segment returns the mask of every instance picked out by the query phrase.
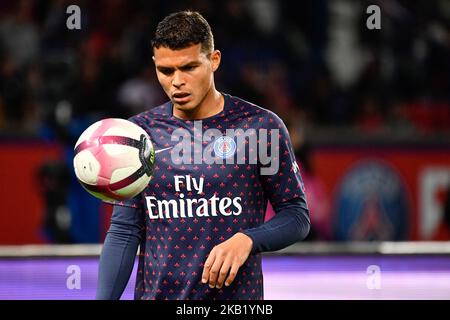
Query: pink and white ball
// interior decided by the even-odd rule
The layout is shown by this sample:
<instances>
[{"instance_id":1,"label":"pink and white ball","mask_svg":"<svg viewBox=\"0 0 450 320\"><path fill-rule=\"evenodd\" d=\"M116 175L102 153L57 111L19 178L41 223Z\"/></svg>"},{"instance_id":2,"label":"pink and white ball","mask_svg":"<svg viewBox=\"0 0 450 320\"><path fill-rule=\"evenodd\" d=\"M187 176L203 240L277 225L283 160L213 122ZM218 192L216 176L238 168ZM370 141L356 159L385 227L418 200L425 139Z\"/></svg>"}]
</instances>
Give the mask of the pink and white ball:
<instances>
[{"instance_id":1,"label":"pink and white ball","mask_svg":"<svg viewBox=\"0 0 450 320\"><path fill-rule=\"evenodd\" d=\"M99 199L109 201L130 199L142 192L148 184L152 176L155 158L155 152L149 136L142 128L130 121L117 118L109 118L97 122L88 127L81 135L75 146L74 166L76 177L84 188L90 193Z\"/></svg>"}]
</instances>

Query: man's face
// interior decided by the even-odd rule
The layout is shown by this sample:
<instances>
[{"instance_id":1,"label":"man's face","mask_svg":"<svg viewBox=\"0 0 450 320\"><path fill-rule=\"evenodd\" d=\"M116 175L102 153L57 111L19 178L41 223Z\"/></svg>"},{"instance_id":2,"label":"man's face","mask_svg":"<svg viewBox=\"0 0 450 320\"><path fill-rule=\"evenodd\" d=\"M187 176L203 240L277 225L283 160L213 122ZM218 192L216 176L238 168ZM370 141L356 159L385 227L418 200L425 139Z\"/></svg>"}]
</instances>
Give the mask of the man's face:
<instances>
[{"instance_id":1,"label":"man's face","mask_svg":"<svg viewBox=\"0 0 450 320\"><path fill-rule=\"evenodd\" d=\"M155 65L158 79L163 89L177 109L184 112L193 111L201 105L206 95L210 92L213 85L213 72L218 68L220 61L220 52L216 50L209 54L201 51L201 44L197 44L180 50L173 50L166 47L155 48L153 58Z\"/></svg>"}]
</instances>

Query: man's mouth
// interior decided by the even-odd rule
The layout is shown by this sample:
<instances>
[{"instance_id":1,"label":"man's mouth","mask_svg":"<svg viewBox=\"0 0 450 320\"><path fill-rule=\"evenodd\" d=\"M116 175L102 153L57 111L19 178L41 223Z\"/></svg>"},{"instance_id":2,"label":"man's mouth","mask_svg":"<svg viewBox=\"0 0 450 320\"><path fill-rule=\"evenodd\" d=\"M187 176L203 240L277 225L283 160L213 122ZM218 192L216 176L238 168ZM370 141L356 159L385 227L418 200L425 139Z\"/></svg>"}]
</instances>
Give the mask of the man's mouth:
<instances>
[{"instance_id":1,"label":"man's mouth","mask_svg":"<svg viewBox=\"0 0 450 320\"><path fill-rule=\"evenodd\" d=\"M190 94L186 92L177 92L172 95L173 99L176 103L181 104L188 102L190 98Z\"/></svg>"}]
</instances>

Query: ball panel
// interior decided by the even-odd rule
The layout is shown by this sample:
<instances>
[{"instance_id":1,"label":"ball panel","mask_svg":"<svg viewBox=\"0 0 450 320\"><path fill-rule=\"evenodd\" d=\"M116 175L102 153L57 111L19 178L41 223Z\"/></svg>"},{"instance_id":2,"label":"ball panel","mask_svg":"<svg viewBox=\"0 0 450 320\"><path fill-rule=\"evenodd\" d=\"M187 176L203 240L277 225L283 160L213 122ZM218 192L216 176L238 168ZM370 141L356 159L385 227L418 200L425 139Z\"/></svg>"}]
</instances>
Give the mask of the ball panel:
<instances>
[{"instance_id":1,"label":"ball panel","mask_svg":"<svg viewBox=\"0 0 450 320\"><path fill-rule=\"evenodd\" d=\"M86 129L81 135L77 141L75 145L76 148L81 142L82 142L90 139L95 131L99 129L102 124L102 121L97 121Z\"/></svg>"},{"instance_id":2,"label":"ball panel","mask_svg":"<svg viewBox=\"0 0 450 320\"><path fill-rule=\"evenodd\" d=\"M128 123L121 123L118 125L110 128L102 135L105 136L120 136L129 137L135 139L139 141L143 130L139 127L128 121L126 122Z\"/></svg>"},{"instance_id":3,"label":"ball panel","mask_svg":"<svg viewBox=\"0 0 450 320\"><path fill-rule=\"evenodd\" d=\"M95 197L103 201L112 201L119 200L116 195L111 193L112 196L107 196L105 193L93 191L88 188L84 187L85 190Z\"/></svg>"},{"instance_id":4,"label":"ball panel","mask_svg":"<svg viewBox=\"0 0 450 320\"><path fill-rule=\"evenodd\" d=\"M102 146L107 155L105 156L110 156L112 157L119 156L123 155L129 157L129 159L131 159L135 158L138 154L139 150L133 147L117 144L103 144Z\"/></svg>"},{"instance_id":5,"label":"ball panel","mask_svg":"<svg viewBox=\"0 0 450 320\"><path fill-rule=\"evenodd\" d=\"M78 179L85 183L90 184L97 184L98 177L100 170L100 164L90 150L83 150L75 156L74 161L74 167L76 175Z\"/></svg>"},{"instance_id":6,"label":"ball panel","mask_svg":"<svg viewBox=\"0 0 450 320\"><path fill-rule=\"evenodd\" d=\"M129 167L125 167L116 169L112 174L110 181L111 184L115 183L124 179L128 177L134 173L140 166L134 167L135 166L131 166Z\"/></svg>"},{"instance_id":7,"label":"ball panel","mask_svg":"<svg viewBox=\"0 0 450 320\"><path fill-rule=\"evenodd\" d=\"M115 191L116 194L123 197L130 198L134 197L144 190L148 184L151 179L151 177L150 177L145 174L144 175L126 187Z\"/></svg>"},{"instance_id":8,"label":"ball panel","mask_svg":"<svg viewBox=\"0 0 450 320\"><path fill-rule=\"evenodd\" d=\"M139 151L135 148L124 146L117 145L118 147L122 147L129 152L117 155L113 155L109 154L106 149L106 145L103 145L100 152L96 156L97 161L101 164L99 175L103 177L107 177L110 179L112 176L114 171L120 168L125 167L133 167L138 168L141 166L138 155Z\"/></svg>"}]
</instances>

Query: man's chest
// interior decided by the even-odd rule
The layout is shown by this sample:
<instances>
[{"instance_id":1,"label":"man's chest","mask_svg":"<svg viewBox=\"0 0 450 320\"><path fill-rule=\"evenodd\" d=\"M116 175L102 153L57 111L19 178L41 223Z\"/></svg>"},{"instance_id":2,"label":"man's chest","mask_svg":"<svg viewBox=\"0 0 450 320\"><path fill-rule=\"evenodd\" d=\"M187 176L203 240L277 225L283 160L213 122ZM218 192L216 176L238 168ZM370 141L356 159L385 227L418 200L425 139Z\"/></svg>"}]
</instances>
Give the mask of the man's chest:
<instances>
[{"instance_id":1,"label":"man's chest","mask_svg":"<svg viewBox=\"0 0 450 320\"><path fill-rule=\"evenodd\" d=\"M228 190L232 193L241 188L249 188L258 182L258 142L256 130L242 129L244 124L237 121L233 129L224 126L224 122L208 122L196 121L184 123L183 128L174 123L154 120L149 122L146 130L150 135L155 151L155 170L148 188L165 189L164 192L196 194L200 195L209 193L213 191Z\"/></svg>"},{"instance_id":2,"label":"man's chest","mask_svg":"<svg viewBox=\"0 0 450 320\"><path fill-rule=\"evenodd\" d=\"M159 124L155 123L150 131L155 150L155 166L153 176L144 194L147 213L151 220L156 219L214 217L227 217L238 216L249 207L253 208L262 202L263 192L258 174L258 163L248 161L251 154L249 149L241 150L237 144L238 136L231 137L219 129L213 130L206 125L194 124L187 128L176 128L165 123Z\"/></svg>"}]
</instances>

